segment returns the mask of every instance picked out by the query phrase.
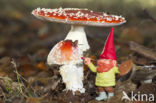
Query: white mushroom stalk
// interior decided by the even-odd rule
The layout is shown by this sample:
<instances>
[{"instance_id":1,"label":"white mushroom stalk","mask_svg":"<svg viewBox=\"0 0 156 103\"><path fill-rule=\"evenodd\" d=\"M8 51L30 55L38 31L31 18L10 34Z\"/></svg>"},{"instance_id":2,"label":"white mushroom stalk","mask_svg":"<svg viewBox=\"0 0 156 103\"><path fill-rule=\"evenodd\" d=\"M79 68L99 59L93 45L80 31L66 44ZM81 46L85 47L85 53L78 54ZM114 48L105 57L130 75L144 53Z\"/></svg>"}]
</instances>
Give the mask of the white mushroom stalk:
<instances>
[{"instance_id":1,"label":"white mushroom stalk","mask_svg":"<svg viewBox=\"0 0 156 103\"><path fill-rule=\"evenodd\" d=\"M80 91L78 92L83 93L85 92L85 89L83 87L83 81L82 83L83 79L83 66L73 65L75 64L71 64L67 65L64 65L60 67L60 73L63 79L63 81L66 85L66 90L71 90L73 93L74 95L76 91Z\"/></svg>"},{"instance_id":2,"label":"white mushroom stalk","mask_svg":"<svg viewBox=\"0 0 156 103\"><path fill-rule=\"evenodd\" d=\"M84 30L84 26L76 25L72 25L71 29L67 35L65 39L66 40L72 40L74 42L76 40L78 40L78 47L83 51L85 51L89 49L90 48L87 40L86 34Z\"/></svg>"}]
</instances>

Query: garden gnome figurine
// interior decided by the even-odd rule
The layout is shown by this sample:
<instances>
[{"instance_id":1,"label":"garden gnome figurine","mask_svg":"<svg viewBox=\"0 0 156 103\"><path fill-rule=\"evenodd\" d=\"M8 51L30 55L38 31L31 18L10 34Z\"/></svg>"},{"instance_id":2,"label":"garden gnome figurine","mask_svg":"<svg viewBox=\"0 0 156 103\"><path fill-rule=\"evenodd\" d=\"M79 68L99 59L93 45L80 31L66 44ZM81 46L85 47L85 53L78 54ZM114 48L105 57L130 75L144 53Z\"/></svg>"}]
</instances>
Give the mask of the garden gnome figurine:
<instances>
[{"instance_id":1,"label":"garden gnome figurine","mask_svg":"<svg viewBox=\"0 0 156 103\"><path fill-rule=\"evenodd\" d=\"M95 98L97 99L96 100L100 101L102 100L107 101L110 97L114 96L114 90L113 85L114 87L116 83L115 80L115 75L116 73L120 73L117 66L117 59L115 51L114 43L114 39L113 34L114 29L112 28L110 33L105 44L104 49L101 55L100 54L100 58L97 62L97 67L92 63L90 58L84 58L84 63L89 67L92 72L96 72L97 73L96 77L96 81L95 85L97 86L99 92L99 96Z\"/></svg>"}]
</instances>

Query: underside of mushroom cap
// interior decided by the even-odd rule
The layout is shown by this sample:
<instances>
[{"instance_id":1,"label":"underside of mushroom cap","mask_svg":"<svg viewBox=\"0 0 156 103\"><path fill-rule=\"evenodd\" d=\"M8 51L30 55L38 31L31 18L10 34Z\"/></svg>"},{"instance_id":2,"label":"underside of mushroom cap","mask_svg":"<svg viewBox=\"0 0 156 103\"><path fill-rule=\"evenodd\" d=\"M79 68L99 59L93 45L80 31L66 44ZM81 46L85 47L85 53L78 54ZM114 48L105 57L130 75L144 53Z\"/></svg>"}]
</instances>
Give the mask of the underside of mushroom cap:
<instances>
[{"instance_id":1,"label":"underside of mushroom cap","mask_svg":"<svg viewBox=\"0 0 156 103\"><path fill-rule=\"evenodd\" d=\"M98 26L115 26L120 25L126 22L125 18L121 16L107 14L107 13L98 12L94 12L87 9L70 8L63 8L65 9L61 8L55 9L38 8L34 10L33 9L32 14L38 18L47 20L60 23L72 24L81 25Z\"/></svg>"},{"instance_id":2,"label":"underside of mushroom cap","mask_svg":"<svg viewBox=\"0 0 156 103\"><path fill-rule=\"evenodd\" d=\"M64 40L66 41L62 41L58 43L53 47L48 56L47 61L49 65L53 64L57 64L61 65L66 64L76 64L82 62L81 58L82 56L82 51L78 48L76 43L71 41L72 40Z\"/></svg>"}]
</instances>

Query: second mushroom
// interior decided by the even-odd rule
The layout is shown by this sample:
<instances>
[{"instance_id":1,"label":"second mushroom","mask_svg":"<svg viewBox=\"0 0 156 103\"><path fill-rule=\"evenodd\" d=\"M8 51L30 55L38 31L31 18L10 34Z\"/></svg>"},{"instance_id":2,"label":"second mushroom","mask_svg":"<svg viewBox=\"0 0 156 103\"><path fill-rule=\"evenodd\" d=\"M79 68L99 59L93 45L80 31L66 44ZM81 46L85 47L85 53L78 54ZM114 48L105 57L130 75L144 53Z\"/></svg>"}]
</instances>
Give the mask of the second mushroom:
<instances>
[{"instance_id":1,"label":"second mushroom","mask_svg":"<svg viewBox=\"0 0 156 103\"><path fill-rule=\"evenodd\" d=\"M84 30L84 25L93 26L101 26L108 27L120 25L126 22L125 18L121 16L114 15L110 15L106 13L98 12L94 12L87 9L69 8L48 9L42 8L38 8L34 10L33 9L32 14L38 18L45 20L49 20L49 21L61 23L70 24L72 25L71 29L64 40L58 43L53 47L48 56L47 61L49 65L56 64L62 65L60 68L60 73L63 79L63 81L66 85L66 89L69 90L73 91L73 94L75 91L79 91L82 93L86 92L85 91L83 87L83 62L80 57L83 57L83 52L88 50L90 47L87 40L86 34Z\"/></svg>"}]
</instances>

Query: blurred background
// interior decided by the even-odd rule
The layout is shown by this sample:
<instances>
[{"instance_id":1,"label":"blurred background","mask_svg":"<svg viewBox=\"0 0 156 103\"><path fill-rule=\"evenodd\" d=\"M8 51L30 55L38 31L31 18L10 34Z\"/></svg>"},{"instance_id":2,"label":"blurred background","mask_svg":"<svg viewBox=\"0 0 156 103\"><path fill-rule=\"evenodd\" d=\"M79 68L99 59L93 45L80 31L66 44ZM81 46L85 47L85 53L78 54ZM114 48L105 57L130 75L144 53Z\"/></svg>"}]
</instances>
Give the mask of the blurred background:
<instances>
[{"instance_id":1,"label":"blurred background","mask_svg":"<svg viewBox=\"0 0 156 103\"><path fill-rule=\"evenodd\" d=\"M121 15L126 18L127 22L120 26L114 27L115 37L115 46L117 54L118 63L122 63L124 61L128 59L132 59L134 64L146 66L147 65L156 65L156 27L156 0L0 0L0 77L8 77L18 82L18 85L14 82L9 81L9 79L0 80L1 88L7 87L7 91L10 91L5 94L0 90L0 103L2 98L5 101L11 101L5 103L24 103L18 101L25 101L25 95L30 95L30 97L38 97L45 96L45 94L50 92L52 96L47 96L47 102L43 103L49 103L48 99L51 99L48 97L56 96L57 91L61 91L65 89L63 84L56 87L59 82L55 82L61 79L58 70L52 67L47 66L46 60L48 54L53 46L61 40L63 40L69 31L71 26L67 24L62 24L46 21L40 20L35 17L31 14L32 10L33 10L39 7L44 8L87 8L94 11L101 12L106 12L112 14ZM94 56L95 59L98 58L103 49L105 41L110 31L111 27L103 27L85 26L85 29L89 43L91 47L89 54L89 56ZM94 75L90 74L84 83L85 87L95 92L94 81L93 82ZM25 85L22 93L19 89L13 87L19 87L19 84ZM56 83L57 84L53 89L49 88ZM20 92L20 95L16 96L16 92ZM91 92L90 95L95 97L94 93ZM86 87L90 84L92 88ZM31 98L27 98L28 103ZM134 41L131 45L130 41ZM19 83L19 76L21 81ZM23 79L24 76L27 80ZM39 102L32 102L35 103L41 103ZM90 81L88 80L90 77Z\"/></svg>"},{"instance_id":2,"label":"blurred background","mask_svg":"<svg viewBox=\"0 0 156 103\"><path fill-rule=\"evenodd\" d=\"M119 61L125 60L128 56L134 54L129 48L129 41L133 41L148 48L156 49L156 11L156 0L148 0L148 2L145 0L98 0L99 1L91 0L79 0L75 1L71 0L16 0L0 0L0 57L20 58L24 56L26 58L31 58L35 63L43 61L42 62L46 63L46 59L49 52L53 46L61 40L65 38L66 34L70 31L70 25L65 24L61 24L47 21L40 20L36 18L31 14L32 10L33 10L39 7L44 8L60 8L58 7L67 8L87 8L99 12L107 12L111 14L121 15L126 18L127 21L128 22L120 26L115 27L115 43L118 59ZM108 35L111 27L102 27L86 26L85 28L91 49L90 55L94 55L98 57L103 49L106 38Z\"/></svg>"},{"instance_id":3,"label":"blurred background","mask_svg":"<svg viewBox=\"0 0 156 103\"><path fill-rule=\"evenodd\" d=\"M154 49L156 48L156 40L155 42L156 36L156 21L153 20L156 18L156 12L155 14L156 6L156 0L148 0L148 2L145 0L100 0L97 1L93 0L79 0L75 1L71 0L17 0L1 0L0 3L0 57L7 56L15 57L23 55L32 55L35 53L37 53L43 49L47 52L53 47L53 45L63 39L70 29L70 25L64 24L60 24L52 22L47 21L43 21L36 18L31 14L32 10L38 7L45 8L60 8L58 7L67 8L87 8L99 12L107 12L111 14L121 15L127 19L127 23L123 25L115 27L115 36L116 48L119 56L124 56L129 53L126 49L122 48L120 44L121 42L124 44L130 41L134 41L138 43L148 47ZM93 54L98 55L103 48L104 43L107 36L109 34L110 28L106 27L92 27L86 26L85 30L89 39L89 42L91 46L91 50ZM42 58L46 58L46 54L45 56Z\"/></svg>"}]
</instances>

